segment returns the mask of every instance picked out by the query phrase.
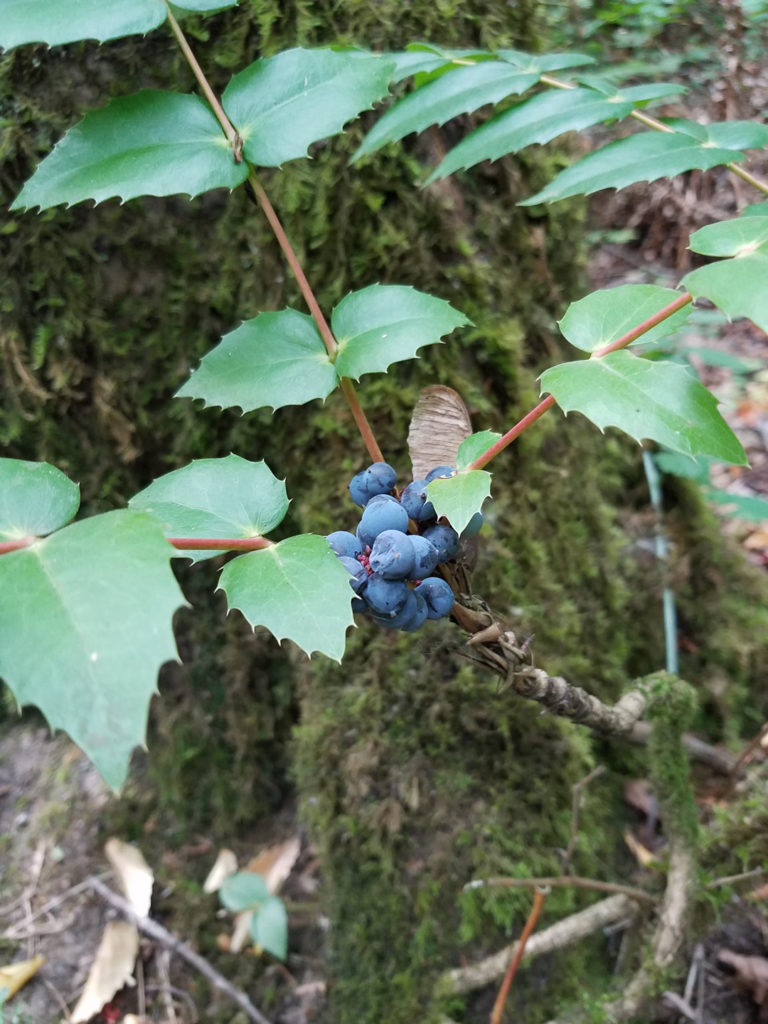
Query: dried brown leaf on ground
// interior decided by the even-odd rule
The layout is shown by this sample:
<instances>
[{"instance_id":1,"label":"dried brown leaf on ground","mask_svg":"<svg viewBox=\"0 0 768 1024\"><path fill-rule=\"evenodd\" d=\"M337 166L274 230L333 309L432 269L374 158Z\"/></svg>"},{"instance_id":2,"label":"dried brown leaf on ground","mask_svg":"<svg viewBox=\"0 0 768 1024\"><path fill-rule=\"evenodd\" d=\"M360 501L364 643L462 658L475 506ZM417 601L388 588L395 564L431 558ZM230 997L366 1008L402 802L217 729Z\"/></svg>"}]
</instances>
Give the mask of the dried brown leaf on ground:
<instances>
[{"instance_id":1,"label":"dried brown leaf on ground","mask_svg":"<svg viewBox=\"0 0 768 1024\"><path fill-rule=\"evenodd\" d=\"M735 972L735 979L741 987L748 989L751 993L754 1001L760 1009L761 1020L768 1020L768 958L760 956L751 956L739 954L724 948L720 948L717 953L717 959L731 967Z\"/></svg>"},{"instance_id":2,"label":"dried brown leaf on ground","mask_svg":"<svg viewBox=\"0 0 768 1024\"><path fill-rule=\"evenodd\" d=\"M110 838L105 845L105 853L117 876L124 893L139 917L145 917L149 915L154 878L153 873L139 849L116 838Z\"/></svg>"},{"instance_id":3,"label":"dried brown leaf on ground","mask_svg":"<svg viewBox=\"0 0 768 1024\"><path fill-rule=\"evenodd\" d=\"M222 848L219 852L215 862L204 882L203 891L207 894L211 894L217 891L228 877L236 872L238 867L236 855L230 850L226 848Z\"/></svg>"},{"instance_id":4,"label":"dried brown leaf on ground","mask_svg":"<svg viewBox=\"0 0 768 1024\"><path fill-rule=\"evenodd\" d=\"M37 956L31 959L16 962L0 967L0 991L6 990L6 999L10 998L24 986L36 973L45 962L45 957ZM0 1020L3 1016L0 1012Z\"/></svg>"},{"instance_id":5,"label":"dried brown leaf on ground","mask_svg":"<svg viewBox=\"0 0 768 1024\"><path fill-rule=\"evenodd\" d=\"M295 836L282 843L271 846L263 850L246 865L245 870L262 876L270 893L275 896L289 876L299 856L301 844L299 838Z\"/></svg>"},{"instance_id":6,"label":"dried brown leaf on ground","mask_svg":"<svg viewBox=\"0 0 768 1024\"><path fill-rule=\"evenodd\" d=\"M72 1014L72 1024L84 1024L101 1011L102 1007L124 986L134 984L133 971L139 947L139 936L136 927L129 922L118 921L107 924L83 991Z\"/></svg>"}]
</instances>

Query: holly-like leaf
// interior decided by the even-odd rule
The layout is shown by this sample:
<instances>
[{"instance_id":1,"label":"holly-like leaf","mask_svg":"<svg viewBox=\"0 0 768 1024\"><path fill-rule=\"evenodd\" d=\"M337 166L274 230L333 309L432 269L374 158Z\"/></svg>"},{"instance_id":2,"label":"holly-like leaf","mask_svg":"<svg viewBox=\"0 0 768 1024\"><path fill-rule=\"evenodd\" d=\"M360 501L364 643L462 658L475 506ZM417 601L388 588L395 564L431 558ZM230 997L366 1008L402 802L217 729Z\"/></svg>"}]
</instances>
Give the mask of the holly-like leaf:
<instances>
[{"instance_id":1,"label":"holly-like leaf","mask_svg":"<svg viewBox=\"0 0 768 1024\"><path fill-rule=\"evenodd\" d=\"M219 345L203 358L200 366L177 392L176 397L203 398L207 406L239 407L245 412L264 407L276 409L289 405L303 404L317 398L325 399L338 384L338 375L328 356L324 343L311 317L291 309L263 314L244 323L223 337Z\"/></svg>"},{"instance_id":2,"label":"holly-like leaf","mask_svg":"<svg viewBox=\"0 0 768 1024\"><path fill-rule=\"evenodd\" d=\"M289 504L284 481L278 480L263 461L252 462L232 454L224 458L196 460L187 466L160 477L129 501L130 507L151 514L162 523L166 537L212 538L250 538L263 536L283 520ZM196 560L212 557L220 551L184 551L185 556Z\"/></svg>"},{"instance_id":3,"label":"holly-like leaf","mask_svg":"<svg viewBox=\"0 0 768 1024\"><path fill-rule=\"evenodd\" d=\"M532 54L522 51L510 49L500 49L497 54L499 58L504 60L519 70L539 75L550 71L588 65L595 62L593 57L577 53Z\"/></svg>"},{"instance_id":4,"label":"holly-like leaf","mask_svg":"<svg viewBox=\"0 0 768 1024\"><path fill-rule=\"evenodd\" d=\"M27 43L40 42L50 46L88 39L94 39L102 42L134 34L145 34L163 23L168 15L164 0L3 0L0 24L0 46L7 49ZM207 13L235 6L239 0L174 0L173 6L184 10Z\"/></svg>"},{"instance_id":5,"label":"holly-like leaf","mask_svg":"<svg viewBox=\"0 0 768 1024\"><path fill-rule=\"evenodd\" d=\"M0 673L21 705L37 705L52 727L64 729L90 758L107 782L116 790L125 782L132 748L144 743L148 707L160 665L177 657L171 622L174 610L185 603L169 565L172 552L158 523L146 514L123 510L99 515L64 528L29 547L0 557Z\"/></svg>"},{"instance_id":6,"label":"holly-like leaf","mask_svg":"<svg viewBox=\"0 0 768 1024\"><path fill-rule=\"evenodd\" d=\"M168 11L161 0L82 0L3 0L0 21L0 46L7 49L27 43L40 42L50 46L86 39L95 39L101 42L133 34L146 33L162 24Z\"/></svg>"},{"instance_id":7,"label":"holly-like leaf","mask_svg":"<svg viewBox=\"0 0 768 1024\"><path fill-rule=\"evenodd\" d=\"M455 530L461 533L475 514L480 511L485 500L491 495L491 474L484 470L465 470L449 478L432 480L427 486L428 499L433 503L437 517L446 517Z\"/></svg>"},{"instance_id":8,"label":"holly-like leaf","mask_svg":"<svg viewBox=\"0 0 768 1024\"><path fill-rule=\"evenodd\" d=\"M0 541L11 541L30 536L43 536L63 526L73 518L79 506L79 487L62 472L50 464L0 458Z\"/></svg>"},{"instance_id":9,"label":"holly-like leaf","mask_svg":"<svg viewBox=\"0 0 768 1024\"><path fill-rule=\"evenodd\" d=\"M744 155L740 151L716 147L699 141L686 134L654 132L641 132L613 142L590 154L562 172L546 187L519 204L525 206L554 201L578 195L589 194L604 188L621 188L639 181L653 181L663 177L670 177L695 168L703 170L742 159Z\"/></svg>"},{"instance_id":10,"label":"holly-like leaf","mask_svg":"<svg viewBox=\"0 0 768 1024\"><path fill-rule=\"evenodd\" d=\"M486 451L501 437L500 433L489 430L484 430L472 434L463 441L458 450L457 465L458 470L466 469L472 462Z\"/></svg>"},{"instance_id":11,"label":"holly-like leaf","mask_svg":"<svg viewBox=\"0 0 768 1024\"><path fill-rule=\"evenodd\" d=\"M269 892L265 880L261 875L251 872L238 872L227 877L219 888L219 896L223 905L228 909L236 913L245 910L256 908L269 898Z\"/></svg>"},{"instance_id":12,"label":"holly-like leaf","mask_svg":"<svg viewBox=\"0 0 768 1024\"><path fill-rule=\"evenodd\" d=\"M670 119L668 123L677 131L689 135L706 145L719 146L734 149L742 149L761 148L768 143L768 126L752 121L734 121L720 122L704 125L684 119Z\"/></svg>"},{"instance_id":13,"label":"holly-like leaf","mask_svg":"<svg viewBox=\"0 0 768 1024\"><path fill-rule=\"evenodd\" d=\"M471 112L488 103L495 103L510 95L524 92L539 80L538 74L521 72L502 61L490 61L455 68L408 94L381 117L352 157L352 162L392 141L396 141L413 132L423 131L434 124L441 125L459 114Z\"/></svg>"},{"instance_id":14,"label":"holly-like leaf","mask_svg":"<svg viewBox=\"0 0 768 1024\"><path fill-rule=\"evenodd\" d=\"M113 100L106 107L87 113L82 122L71 129L41 163L12 204L11 209L46 208L64 203L71 205L89 198L98 202L117 196L124 201L142 195L162 196L183 193L193 196L208 190L221 187L232 189L244 181L248 173L246 164L235 162L231 148L212 112L199 97L154 90L143 90L134 95Z\"/></svg>"},{"instance_id":15,"label":"holly-like leaf","mask_svg":"<svg viewBox=\"0 0 768 1024\"><path fill-rule=\"evenodd\" d=\"M285 960L287 953L288 923L286 910L282 900L274 895L266 899L254 915L251 922L251 936L257 946L278 959Z\"/></svg>"},{"instance_id":16,"label":"holly-like leaf","mask_svg":"<svg viewBox=\"0 0 768 1024\"><path fill-rule=\"evenodd\" d=\"M458 327L470 324L469 320L444 300L420 292L408 286L378 284L347 294L332 313L332 328L339 345L335 366L339 375L357 380L365 373L385 371L392 363L414 357L420 346L434 343Z\"/></svg>"},{"instance_id":17,"label":"holly-like leaf","mask_svg":"<svg viewBox=\"0 0 768 1024\"><path fill-rule=\"evenodd\" d=\"M275 545L237 557L227 564L221 574L221 587L226 593L229 606L240 610L252 626L264 625L280 641L285 638L291 639L309 655L316 650L340 662L344 651L346 629L354 624L351 609L352 590L349 585L349 574L333 553L325 538L313 535L301 535L286 539Z\"/></svg>"},{"instance_id":18,"label":"holly-like leaf","mask_svg":"<svg viewBox=\"0 0 768 1024\"><path fill-rule=\"evenodd\" d=\"M768 216L754 211L748 215L702 228L691 235L690 246L694 251L711 256L732 257L702 267L687 274L680 283L696 297L706 297L730 317L746 316L768 333L768 290L765 285L768 280Z\"/></svg>"},{"instance_id":19,"label":"holly-like leaf","mask_svg":"<svg viewBox=\"0 0 768 1024\"><path fill-rule=\"evenodd\" d=\"M345 123L387 95L395 64L379 55L357 51L309 50L296 48L256 62L232 78L223 95L224 109L235 125L244 143L243 151L246 159L259 166L278 166L289 160L305 156L309 145L319 140L340 133Z\"/></svg>"},{"instance_id":20,"label":"holly-like leaf","mask_svg":"<svg viewBox=\"0 0 768 1024\"><path fill-rule=\"evenodd\" d=\"M472 132L451 150L427 180L427 184L434 180L445 177L461 168L468 168L484 160L495 160L535 143L544 144L565 132L579 130L601 122L623 117L630 113L641 100L651 98L644 86L640 86L616 91L608 97L592 88L576 88L568 90L549 90L500 113ZM662 89L664 94L677 91L678 87L671 84Z\"/></svg>"},{"instance_id":21,"label":"holly-like leaf","mask_svg":"<svg viewBox=\"0 0 768 1024\"><path fill-rule=\"evenodd\" d=\"M592 352L619 339L670 304L681 297L681 293L672 289L642 284L630 284L596 291L571 304L559 324L562 334L576 347L587 352ZM678 331L684 324L692 309L690 305L678 311L658 325L640 336L636 343L649 344Z\"/></svg>"},{"instance_id":22,"label":"holly-like leaf","mask_svg":"<svg viewBox=\"0 0 768 1024\"><path fill-rule=\"evenodd\" d=\"M623 350L598 358L561 364L544 372L541 377L542 393L550 392L564 412L579 411L602 430L609 426L617 427L637 440L650 439L674 451L693 456L706 455L743 466L747 461L742 447L717 410L717 400L687 369L669 362L653 362Z\"/></svg>"},{"instance_id":23,"label":"holly-like leaf","mask_svg":"<svg viewBox=\"0 0 768 1024\"><path fill-rule=\"evenodd\" d=\"M708 488L704 491L707 498L715 503L732 507L736 516L741 519L753 522L768 522L768 500L757 496L734 494L720 489Z\"/></svg>"}]
</instances>

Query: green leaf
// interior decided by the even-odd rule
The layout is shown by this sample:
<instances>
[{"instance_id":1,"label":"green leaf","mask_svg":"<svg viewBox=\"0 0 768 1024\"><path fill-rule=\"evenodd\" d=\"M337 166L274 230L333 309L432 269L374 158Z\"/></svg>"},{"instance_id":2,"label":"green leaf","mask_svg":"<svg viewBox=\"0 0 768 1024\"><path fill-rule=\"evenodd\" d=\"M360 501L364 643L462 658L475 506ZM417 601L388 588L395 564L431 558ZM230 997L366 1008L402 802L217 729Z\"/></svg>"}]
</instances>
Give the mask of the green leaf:
<instances>
[{"instance_id":1,"label":"green leaf","mask_svg":"<svg viewBox=\"0 0 768 1024\"><path fill-rule=\"evenodd\" d=\"M433 504L438 517L446 517L454 529L461 534L475 513L480 511L485 500L491 495L491 474L484 470L465 470L450 478L434 480L427 485L428 498Z\"/></svg>"},{"instance_id":2,"label":"green leaf","mask_svg":"<svg viewBox=\"0 0 768 1024\"><path fill-rule=\"evenodd\" d=\"M269 892L264 878L258 874L251 872L238 872L226 878L219 890L219 896L222 903L226 908L236 913L245 910L254 909L265 902L269 897Z\"/></svg>"},{"instance_id":3,"label":"green leaf","mask_svg":"<svg viewBox=\"0 0 768 1024\"><path fill-rule=\"evenodd\" d=\"M434 343L458 327L470 324L469 320L444 300L420 292L408 286L377 284L348 294L333 311L331 325L339 346L335 365L339 376L357 380L365 373L385 371L392 363L412 358L421 346Z\"/></svg>"},{"instance_id":4,"label":"green leaf","mask_svg":"<svg viewBox=\"0 0 768 1024\"><path fill-rule=\"evenodd\" d=\"M562 172L542 190L518 205L527 206L583 194L589 194L604 188L620 188L639 181L653 181L663 177L670 177L694 168L704 170L742 158L744 154L735 150L718 148L701 143L687 135L675 133L641 132L613 142L590 154Z\"/></svg>"},{"instance_id":5,"label":"green leaf","mask_svg":"<svg viewBox=\"0 0 768 1024\"><path fill-rule=\"evenodd\" d=\"M457 469L461 471L467 468L477 458L486 451L501 437L500 433L489 430L484 430L472 434L460 444L457 456Z\"/></svg>"},{"instance_id":6,"label":"green leaf","mask_svg":"<svg viewBox=\"0 0 768 1024\"><path fill-rule=\"evenodd\" d=\"M571 304L559 324L562 334L576 347L587 352L592 352L617 340L674 301L682 297L679 291L654 285L628 284L594 292ZM653 344L661 338L675 333L684 325L692 308L689 304L671 316L656 327L644 333L634 343Z\"/></svg>"},{"instance_id":7,"label":"green leaf","mask_svg":"<svg viewBox=\"0 0 768 1024\"><path fill-rule=\"evenodd\" d=\"M325 399L337 385L338 377L321 337L311 317L291 309L264 314L245 322L222 338L221 343L203 358L200 366L177 392L175 397L202 398L207 406L239 407L245 412L264 407L276 409L289 405L303 404L317 398Z\"/></svg>"},{"instance_id":8,"label":"green leaf","mask_svg":"<svg viewBox=\"0 0 768 1024\"><path fill-rule=\"evenodd\" d=\"M413 75L432 72L450 63L445 58L423 50L404 50L406 51L386 52L382 53L383 58L394 63L394 70L392 74L392 82L397 83Z\"/></svg>"},{"instance_id":9,"label":"green leaf","mask_svg":"<svg viewBox=\"0 0 768 1024\"><path fill-rule=\"evenodd\" d=\"M354 624L351 609L352 592L347 571L333 553L325 538L313 535L300 535L233 559L222 570L220 587L225 591L230 608L239 608L252 626L265 625L279 642L284 638L291 639L309 655L316 650L340 662L344 651L346 629Z\"/></svg>"},{"instance_id":10,"label":"green leaf","mask_svg":"<svg viewBox=\"0 0 768 1024\"><path fill-rule=\"evenodd\" d=\"M595 63L594 58L583 54L570 53L533 54L511 49L500 49L497 54L499 58L511 64L519 70L539 75L546 72L591 64Z\"/></svg>"},{"instance_id":11,"label":"green leaf","mask_svg":"<svg viewBox=\"0 0 768 1024\"><path fill-rule=\"evenodd\" d=\"M521 73L504 62L493 61L458 67L408 94L381 117L352 157L352 162L390 142L396 141L413 132L423 131L433 124L442 124L459 114L471 112L488 103L495 103L512 94L524 92L540 79L537 73Z\"/></svg>"},{"instance_id":12,"label":"green leaf","mask_svg":"<svg viewBox=\"0 0 768 1024\"><path fill-rule=\"evenodd\" d=\"M734 494L719 489L707 488L705 494L708 499L718 504L732 506L735 517L752 522L768 522L768 500L757 496L753 496Z\"/></svg>"},{"instance_id":13,"label":"green leaf","mask_svg":"<svg viewBox=\"0 0 768 1024\"><path fill-rule=\"evenodd\" d=\"M73 518L77 511L80 502L79 487L56 468L49 464L23 461L14 459L0 458L0 541L12 541L28 536L43 536L63 526Z\"/></svg>"},{"instance_id":14,"label":"green leaf","mask_svg":"<svg viewBox=\"0 0 768 1024\"><path fill-rule=\"evenodd\" d=\"M654 452L653 457L660 471L664 473L694 480L701 484L706 484L709 479L709 470L710 460L704 457L694 458L676 452L664 451Z\"/></svg>"},{"instance_id":15,"label":"green leaf","mask_svg":"<svg viewBox=\"0 0 768 1024\"><path fill-rule=\"evenodd\" d=\"M127 776L131 750L144 742L149 701L156 688L157 671L162 664L177 657L171 622L174 610L185 603L169 565L172 551L156 521L144 514L122 510L107 513L70 525L25 549L0 557L0 673L20 704L36 704L53 728L63 728L90 758L109 785L118 790Z\"/></svg>"},{"instance_id":16,"label":"green leaf","mask_svg":"<svg viewBox=\"0 0 768 1024\"><path fill-rule=\"evenodd\" d=\"M602 430L608 426L618 427L640 442L644 439L652 440L674 451L693 456L710 455L723 461L744 465L747 461L742 447L717 410L717 400L687 369L669 362L653 362L623 350L598 358L561 364L544 372L541 377L542 393L550 392L564 412L579 411Z\"/></svg>"},{"instance_id":17,"label":"green leaf","mask_svg":"<svg viewBox=\"0 0 768 1024\"><path fill-rule=\"evenodd\" d=\"M233 454L224 458L196 460L187 466L160 477L129 501L130 507L151 514L162 523L166 537L212 538L250 538L263 536L283 520L289 505L284 481L278 480L263 461L251 462ZM211 557L222 552L210 551L187 551L185 556L197 560Z\"/></svg>"},{"instance_id":18,"label":"green leaf","mask_svg":"<svg viewBox=\"0 0 768 1024\"><path fill-rule=\"evenodd\" d=\"M535 96L499 114L472 132L452 149L427 180L427 184L463 168L468 168L484 160L495 160L535 143L544 144L565 132L579 130L604 121L623 117L630 113L644 93L629 89L617 92L607 97L591 88L576 88L569 90L550 90ZM675 86L669 85L666 91L675 92Z\"/></svg>"},{"instance_id":19,"label":"green leaf","mask_svg":"<svg viewBox=\"0 0 768 1024\"><path fill-rule=\"evenodd\" d=\"M259 166L278 166L289 160L305 156L309 145L319 140L340 133L345 123L387 95L394 65L379 55L327 50L307 50L298 48L259 60L232 78L223 95L223 106L244 141L243 151L246 159Z\"/></svg>"},{"instance_id":20,"label":"green leaf","mask_svg":"<svg viewBox=\"0 0 768 1024\"><path fill-rule=\"evenodd\" d=\"M82 0L3 0L0 22L0 46L7 49L27 43L38 42L46 43L50 46L86 39L95 39L101 42L133 34L149 32L164 22L167 11L161 0Z\"/></svg>"},{"instance_id":21,"label":"green leaf","mask_svg":"<svg viewBox=\"0 0 768 1024\"><path fill-rule=\"evenodd\" d=\"M730 317L747 317L768 333L768 290L765 285L768 280L768 216L753 214L711 225L694 232L690 239L690 248L705 255L732 257L694 270L684 277L681 284L696 297L705 297Z\"/></svg>"},{"instance_id":22,"label":"green leaf","mask_svg":"<svg viewBox=\"0 0 768 1024\"><path fill-rule=\"evenodd\" d=\"M98 202L117 195L124 201L142 195L162 196L183 193L191 196L219 187L234 188L246 179L248 171L245 163L235 164L232 150L213 114L202 100L194 96L151 90L143 90L134 95L113 100L105 107L88 113L83 120L69 131L39 166L12 204L11 209L47 208L62 203L70 205L90 198Z\"/></svg>"},{"instance_id":23,"label":"green leaf","mask_svg":"<svg viewBox=\"0 0 768 1024\"><path fill-rule=\"evenodd\" d=\"M265 900L251 921L251 935L255 943L266 952L281 960L285 960L287 953L288 923L286 910L281 898L272 896Z\"/></svg>"},{"instance_id":24,"label":"green leaf","mask_svg":"<svg viewBox=\"0 0 768 1024\"><path fill-rule=\"evenodd\" d=\"M677 131L689 135L706 145L738 149L763 148L768 142L768 126L751 121L735 121L719 122L703 125L684 119L671 119L667 122Z\"/></svg>"},{"instance_id":25,"label":"green leaf","mask_svg":"<svg viewBox=\"0 0 768 1024\"><path fill-rule=\"evenodd\" d=\"M240 0L173 0L173 7L188 11L205 14L206 13L215 13L222 10L236 6Z\"/></svg>"}]
</instances>

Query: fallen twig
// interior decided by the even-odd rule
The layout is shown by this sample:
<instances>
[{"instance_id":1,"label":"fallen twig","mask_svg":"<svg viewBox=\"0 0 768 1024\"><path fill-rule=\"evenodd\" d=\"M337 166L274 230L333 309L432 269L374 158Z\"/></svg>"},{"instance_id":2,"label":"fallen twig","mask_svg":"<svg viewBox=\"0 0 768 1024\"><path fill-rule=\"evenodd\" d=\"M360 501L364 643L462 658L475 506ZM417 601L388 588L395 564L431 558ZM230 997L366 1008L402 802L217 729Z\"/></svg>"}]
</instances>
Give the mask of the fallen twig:
<instances>
[{"instance_id":1,"label":"fallen twig","mask_svg":"<svg viewBox=\"0 0 768 1024\"><path fill-rule=\"evenodd\" d=\"M605 882L577 876L567 876L560 876L529 878L509 878L505 877L473 880L464 886L464 890L489 886L514 888L561 887L574 887L611 893L622 894L633 900L655 906L658 902L657 897L640 889L615 883Z\"/></svg>"},{"instance_id":2,"label":"fallen twig","mask_svg":"<svg viewBox=\"0 0 768 1024\"><path fill-rule=\"evenodd\" d=\"M514 953L506 973L492 1010L490 1018L490 1024L501 1024L502 1018L508 995L525 951L526 945L538 921L549 889L537 888L534 893L534 898L531 910L527 919L519 940L515 944Z\"/></svg>"},{"instance_id":3,"label":"fallen twig","mask_svg":"<svg viewBox=\"0 0 768 1024\"><path fill-rule=\"evenodd\" d=\"M634 918L638 911L637 903L624 894L614 895L570 916L531 936L525 948L525 960L566 947L609 925ZM444 972L438 982L440 991L449 994L461 994L481 988L496 981L504 975L518 944L514 943L492 956L469 966Z\"/></svg>"},{"instance_id":4,"label":"fallen twig","mask_svg":"<svg viewBox=\"0 0 768 1024\"><path fill-rule=\"evenodd\" d=\"M178 955L198 971L216 988L228 996L245 1012L249 1019L259 1024L270 1024L269 1020L253 1005L247 995L241 990L235 987L206 960L162 926L151 919L138 916L129 902L114 892L97 877L87 879L90 886L103 900L122 912L135 924L137 928Z\"/></svg>"}]
</instances>

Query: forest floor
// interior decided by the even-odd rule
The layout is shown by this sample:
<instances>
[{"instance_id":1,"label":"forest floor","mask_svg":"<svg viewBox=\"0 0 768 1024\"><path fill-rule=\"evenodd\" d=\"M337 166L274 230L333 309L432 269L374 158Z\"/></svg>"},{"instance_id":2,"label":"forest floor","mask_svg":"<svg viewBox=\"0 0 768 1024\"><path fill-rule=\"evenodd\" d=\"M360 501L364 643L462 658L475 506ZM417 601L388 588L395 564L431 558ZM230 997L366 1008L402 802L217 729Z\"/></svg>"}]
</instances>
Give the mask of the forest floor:
<instances>
[{"instance_id":1,"label":"forest floor","mask_svg":"<svg viewBox=\"0 0 768 1024\"><path fill-rule=\"evenodd\" d=\"M17 1024L47 1024L73 1020L72 1009L85 985L107 925L124 917L91 883L94 878L120 892L115 873L103 850L107 839L132 840L147 853L156 887L151 919L167 929L165 935L141 936L137 958L130 954L116 977L103 978L94 995L93 1012L78 1019L103 1024L194 1024L216 1018L239 1024L260 1019L235 999L249 984L257 955L250 949L233 950L233 915L221 910L216 895L204 892L203 883L223 847L235 847L239 864L274 873L274 883L290 906L290 952L286 967L275 961L259 972L259 1013L275 1024L305 1024L319 1017L325 1000L324 921L317 907L318 863L311 848L297 830L295 810L289 807L245 842L209 835L163 849L150 820L131 834L111 830L121 814L115 800L84 756L64 736L52 736L33 712L0 735L0 964L43 957L46 963L5 1008L5 1021ZM723 532L737 541L750 561L768 570L768 524L743 499L768 499L768 338L747 320L731 323L703 309L679 339L679 348L705 384L721 398L723 414L739 437L749 457L750 467L712 466L707 470ZM722 173L692 173L674 181L622 192L601 209L590 267L592 288L640 282L675 286L691 265L686 245L691 231L744 205L743 185ZM758 889L752 903L741 903L718 932L699 936L690 949L691 971L686 989L669 994L667 1019L712 1024L754 1024L768 1019L768 893ZM190 944L219 975L213 982L179 954L174 941ZM652 809L630 791L626 800L639 816L635 840L640 850ZM743 755L756 768L768 759L768 732L764 731ZM723 948L750 961L722 960ZM207 946L198 940L202 930L211 936ZM121 984L133 974L136 983Z\"/></svg>"}]
</instances>

